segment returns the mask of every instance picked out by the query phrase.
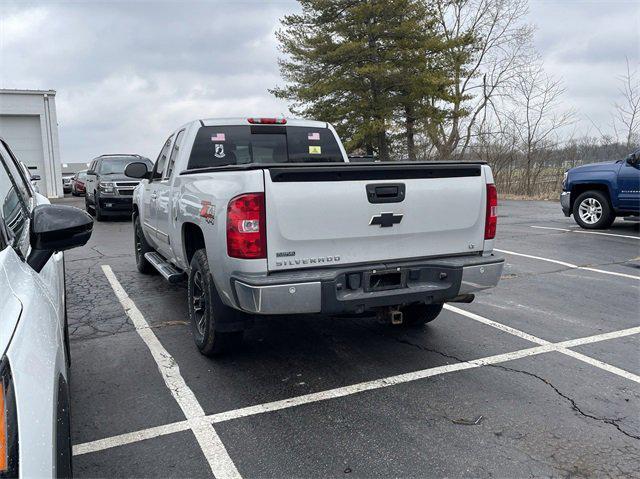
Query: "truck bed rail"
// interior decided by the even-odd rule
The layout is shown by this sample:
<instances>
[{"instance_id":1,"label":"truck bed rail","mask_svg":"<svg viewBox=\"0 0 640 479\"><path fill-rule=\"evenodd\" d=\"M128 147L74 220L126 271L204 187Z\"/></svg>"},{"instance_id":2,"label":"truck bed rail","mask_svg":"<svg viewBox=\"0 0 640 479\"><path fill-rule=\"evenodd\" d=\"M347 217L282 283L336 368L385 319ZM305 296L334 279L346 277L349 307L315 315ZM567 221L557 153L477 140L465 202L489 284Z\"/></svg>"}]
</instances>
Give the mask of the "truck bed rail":
<instances>
[{"instance_id":1,"label":"truck bed rail","mask_svg":"<svg viewBox=\"0 0 640 479\"><path fill-rule=\"evenodd\" d=\"M374 163L341 163L315 162L311 163L252 163L209 167L183 170L179 175L186 175L227 171L270 170L272 179L276 181L331 181L369 179L426 178L462 177L467 176L480 176L480 167L487 162L396 162Z\"/></svg>"}]
</instances>

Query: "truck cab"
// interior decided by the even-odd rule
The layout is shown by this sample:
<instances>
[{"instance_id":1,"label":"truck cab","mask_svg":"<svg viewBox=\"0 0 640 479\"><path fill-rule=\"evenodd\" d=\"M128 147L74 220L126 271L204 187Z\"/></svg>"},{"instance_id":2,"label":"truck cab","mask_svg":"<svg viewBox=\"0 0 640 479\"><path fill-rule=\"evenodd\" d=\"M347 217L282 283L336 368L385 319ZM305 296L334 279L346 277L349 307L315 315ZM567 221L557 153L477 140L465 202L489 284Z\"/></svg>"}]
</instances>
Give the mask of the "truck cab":
<instances>
[{"instance_id":1,"label":"truck cab","mask_svg":"<svg viewBox=\"0 0 640 479\"><path fill-rule=\"evenodd\" d=\"M560 199L562 210L565 216L573 216L578 225L586 229L607 229L617 217L636 216L640 215L640 148L630 154L624 160L597 163L579 166L565 172Z\"/></svg>"}]
</instances>

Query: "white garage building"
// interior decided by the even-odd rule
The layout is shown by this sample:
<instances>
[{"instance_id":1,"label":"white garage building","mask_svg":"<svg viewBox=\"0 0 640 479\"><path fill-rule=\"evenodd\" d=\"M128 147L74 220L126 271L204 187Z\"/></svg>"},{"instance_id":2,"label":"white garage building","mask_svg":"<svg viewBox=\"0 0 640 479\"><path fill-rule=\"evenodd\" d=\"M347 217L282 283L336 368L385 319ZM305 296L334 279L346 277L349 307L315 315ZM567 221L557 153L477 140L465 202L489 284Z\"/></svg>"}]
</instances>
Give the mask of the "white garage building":
<instances>
[{"instance_id":1,"label":"white garage building","mask_svg":"<svg viewBox=\"0 0 640 479\"><path fill-rule=\"evenodd\" d=\"M17 158L28 166L31 173L40 175L39 189L41 193L49 197L63 197L60 151L59 147L55 97L56 92L52 90L14 90L0 89L0 136L7 142Z\"/></svg>"}]
</instances>

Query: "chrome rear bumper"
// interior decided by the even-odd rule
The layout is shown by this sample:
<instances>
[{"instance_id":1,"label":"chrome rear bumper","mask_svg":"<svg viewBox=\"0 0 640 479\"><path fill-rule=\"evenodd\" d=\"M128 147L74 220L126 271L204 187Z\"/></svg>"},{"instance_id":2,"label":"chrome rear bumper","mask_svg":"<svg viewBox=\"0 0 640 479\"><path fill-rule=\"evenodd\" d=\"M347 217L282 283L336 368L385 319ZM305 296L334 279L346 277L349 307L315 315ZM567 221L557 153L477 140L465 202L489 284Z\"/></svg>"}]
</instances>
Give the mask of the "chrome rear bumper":
<instances>
[{"instance_id":1,"label":"chrome rear bumper","mask_svg":"<svg viewBox=\"0 0 640 479\"><path fill-rule=\"evenodd\" d=\"M321 282L313 282L295 283L265 286L256 286L237 281L235 287L239 304L242 310L256 314L285 314L308 313L317 313L321 311Z\"/></svg>"},{"instance_id":2,"label":"chrome rear bumper","mask_svg":"<svg viewBox=\"0 0 640 479\"><path fill-rule=\"evenodd\" d=\"M382 265L365 265L352 268L328 269L279 273L262 278L248 277L234 278L233 282L238 308L246 312L266 315L285 314L359 312L381 306L407 304L414 302L436 303L445 302L463 294L468 294L494 287L498 284L504 265L504 259L491 256L487 257L473 256ZM361 278L366 277L364 273L375 270L380 271L392 269L406 271L406 284L398 288L379 291L366 291L360 283L356 288L349 281L349 276L357 275Z\"/></svg>"},{"instance_id":3,"label":"chrome rear bumper","mask_svg":"<svg viewBox=\"0 0 640 479\"><path fill-rule=\"evenodd\" d=\"M459 294L467 294L491 288L497 286L500 279L504 264L504 262L493 263L482 265L463 267L463 271L461 284Z\"/></svg>"}]
</instances>

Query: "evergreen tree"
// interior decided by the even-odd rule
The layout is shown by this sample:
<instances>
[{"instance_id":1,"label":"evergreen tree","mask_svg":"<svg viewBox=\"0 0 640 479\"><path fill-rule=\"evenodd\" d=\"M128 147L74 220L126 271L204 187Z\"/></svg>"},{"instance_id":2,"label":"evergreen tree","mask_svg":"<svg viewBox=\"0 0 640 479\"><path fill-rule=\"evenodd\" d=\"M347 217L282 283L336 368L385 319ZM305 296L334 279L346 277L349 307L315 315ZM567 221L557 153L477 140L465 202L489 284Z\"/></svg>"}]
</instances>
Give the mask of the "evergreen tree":
<instances>
[{"instance_id":1,"label":"evergreen tree","mask_svg":"<svg viewBox=\"0 0 640 479\"><path fill-rule=\"evenodd\" d=\"M409 157L415 159L414 133L416 122L424 121L424 115L438 115L432 99L446 91L447 75L438 70L438 52L444 48L442 41L434 32L434 16L429 13L428 2L413 0L300 0L303 13L284 16L282 23L284 28L276 34L285 57L280 62L281 72L288 85L271 90L275 95L292 101L291 110L296 114L332 122L338 130L348 150L364 149L369 155L375 152L382 161L390 159L389 134L394 118L399 115L404 118L404 129Z\"/></svg>"},{"instance_id":2,"label":"evergreen tree","mask_svg":"<svg viewBox=\"0 0 640 479\"><path fill-rule=\"evenodd\" d=\"M397 53L396 64L397 70L394 82L397 95L397 117L402 129L406 144L407 157L412 161L416 160L417 154L415 140L416 131L422 129L426 122L437 122L444 118L445 112L438 107L439 101L448 98L452 81L445 67L445 54L457 40L446 41L438 32L437 18L433 13L431 3L424 0L410 3L405 16L399 24L394 26L393 31L397 38L394 47Z\"/></svg>"}]
</instances>

